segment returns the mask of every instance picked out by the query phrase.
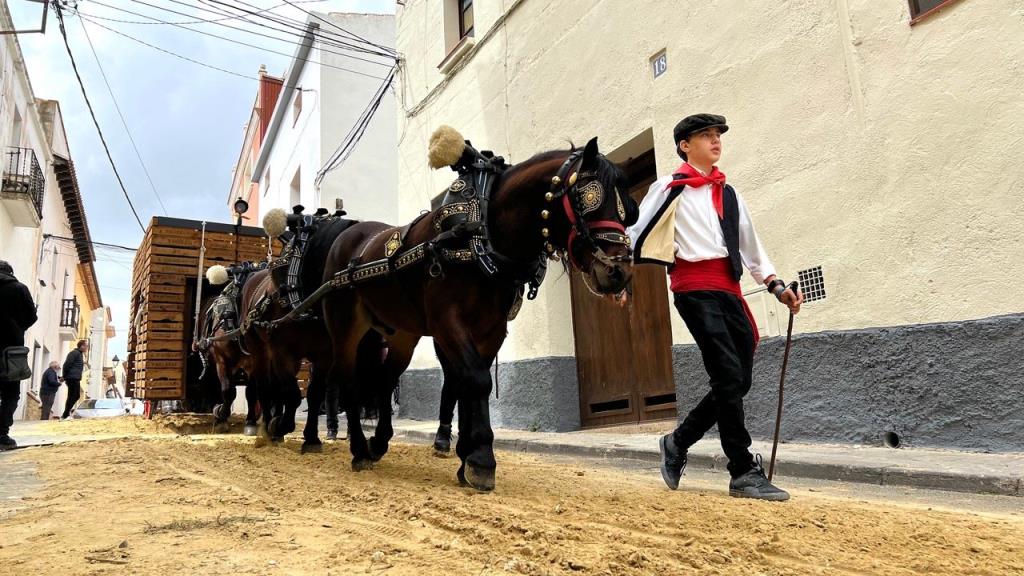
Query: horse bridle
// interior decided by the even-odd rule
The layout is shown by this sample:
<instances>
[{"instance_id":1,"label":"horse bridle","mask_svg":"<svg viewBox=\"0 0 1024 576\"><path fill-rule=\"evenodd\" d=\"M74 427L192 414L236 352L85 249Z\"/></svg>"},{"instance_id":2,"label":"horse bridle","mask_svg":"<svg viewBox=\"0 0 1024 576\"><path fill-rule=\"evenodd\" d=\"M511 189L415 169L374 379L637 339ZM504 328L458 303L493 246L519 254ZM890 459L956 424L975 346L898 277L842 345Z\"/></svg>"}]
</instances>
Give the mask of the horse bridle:
<instances>
[{"instance_id":1,"label":"horse bridle","mask_svg":"<svg viewBox=\"0 0 1024 576\"><path fill-rule=\"evenodd\" d=\"M571 263L578 268L583 269L575 258L572 246L578 238L588 245L595 260L611 267L631 262L630 240L622 223L612 220L587 221L583 216L586 212L582 204L585 194L581 189L580 175L591 175L580 171L583 150L576 150L570 154L551 181L551 188L545 195L545 199L549 204L560 199L565 214L570 223L569 235L565 246ZM597 244L596 240L602 240L611 244L624 245L627 249L627 254L620 256L610 256ZM545 249L549 255L553 255L556 249L548 239L550 235L550 229L545 225L540 232L545 239ZM541 213L542 220L548 220L552 212L545 208ZM618 190L613 188L612 192L621 206ZM587 185L596 184L602 186L596 180Z\"/></svg>"}]
</instances>

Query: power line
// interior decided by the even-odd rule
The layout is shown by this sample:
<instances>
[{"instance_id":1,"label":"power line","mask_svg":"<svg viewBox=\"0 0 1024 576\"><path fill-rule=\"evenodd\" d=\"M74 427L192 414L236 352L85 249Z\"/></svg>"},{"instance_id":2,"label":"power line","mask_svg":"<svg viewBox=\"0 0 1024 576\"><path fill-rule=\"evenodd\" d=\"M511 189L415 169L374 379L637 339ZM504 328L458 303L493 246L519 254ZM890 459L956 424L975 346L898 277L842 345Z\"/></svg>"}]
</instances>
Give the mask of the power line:
<instances>
[{"instance_id":1,"label":"power line","mask_svg":"<svg viewBox=\"0 0 1024 576\"><path fill-rule=\"evenodd\" d=\"M294 30L284 30L262 24L219 8L215 9L196 5L178 0L166 0L181 6L210 13L215 15L241 19L246 22L267 30L284 33L304 39L309 32L308 27L304 24ZM294 40L267 35L244 28L223 24L220 19L201 19L198 23L207 23L290 44L295 44ZM349 43L336 41L332 38L325 38L320 34L313 32L322 42L337 48L383 56L393 59L391 55L366 50L366 49ZM95 4L123 12L155 20L154 24L165 24L181 27L179 23L169 22L144 14L95 1ZM267 10L256 7L256 11L251 11L221 2L215 2L280 24L288 25L263 14ZM141 0L131 0L132 2L173 14L191 17L195 17L194 15L148 3ZM344 54L327 50L327 52L385 66L389 65ZM185 28L192 31L197 31L190 28Z\"/></svg>"},{"instance_id":2,"label":"power line","mask_svg":"<svg viewBox=\"0 0 1024 576\"><path fill-rule=\"evenodd\" d=\"M329 41L333 46L346 47L351 50L382 56L392 60L396 58L394 49L371 42L342 29L348 35L343 35L319 27L316 32L317 37L323 41ZM233 0L230 4L220 0L198 0L205 4L217 4L235 10L241 11L292 29L304 35L310 23L263 10L243 0ZM246 19L247 22L273 30L289 33L289 31L265 25ZM225 11L216 12L188 4L184 5L220 14L233 14ZM379 49L379 52L351 42L360 42ZM307 14L318 19L323 20L314 14L298 8ZM248 10L235 4L253 8ZM183 3L178 0L170 0L182 5ZM338 26L329 22L333 26Z\"/></svg>"},{"instance_id":3,"label":"power line","mask_svg":"<svg viewBox=\"0 0 1024 576\"><path fill-rule=\"evenodd\" d=\"M95 48L84 22L80 18L79 21L91 50L93 54L102 77L110 95L122 124L156 198L162 209L166 216L168 213L157 190L132 134L121 110L118 102L103 68Z\"/></svg>"},{"instance_id":4,"label":"power line","mask_svg":"<svg viewBox=\"0 0 1024 576\"><path fill-rule=\"evenodd\" d=\"M138 248L133 248L125 246L114 244L93 241L89 241L90 244L97 247L113 248L127 251L136 252ZM44 234L43 238L51 238L57 240L62 240L66 241L77 242L74 238L67 237L49 234Z\"/></svg>"},{"instance_id":5,"label":"power line","mask_svg":"<svg viewBox=\"0 0 1024 576\"><path fill-rule=\"evenodd\" d=\"M200 0L201 2L222 5L234 10L242 11L257 17L291 29L293 34L297 32L304 34L309 27L310 22L298 20L274 13L259 12L258 7L241 0L235 0L230 4L220 0ZM328 42L333 46L346 48L350 50L385 57L393 61L396 55L389 49L376 44L370 44L362 45L348 36L344 36L332 31L318 26L315 34L323 41ZM255 12L241 7L235 4L251 7ZM268 26L271 30L288 31ZM262 26L266 25L247 20L249 22ZM376 51L368 46L378 47Z\"/></svg>"},{"instance_id":6,"label":"power line","mask_svg":"<svg viewBox=\"0 0 1024 576\"><path fill-rule=\"evenodd\" d=\"M316 175L315 186L319 187L325 176L342 165L349 158L364 135L367 128L378 108L393 80L396 72L396 68L392 68L387 77L372 97L370 102L364 110L352 128L332 154L330 158Z\"/></svg>"},{"instance_id":7,"label":"power line","mask_svg":"<svg viewBox=\"0 0 1024 576\"><path fill-rule=\"evenodd\" d=\"M128 194L122 179L117 169L108 146L97 119L91 103L89 99L72 53L68 39L61 6L59 2L55 2L54 5L58 21L59 27L72 67L91 116L112 168L126 200L142 231L145 232L145 228L142 223Z\"/></svg>"},{"instance_id":8,"label":"power line","mask_svg":"<svg viewBox=\"0 0 1024 576\"><path fill-rule=\"evenodd\" d=\"M267 48L188 27L170 23L155 17L108 5L94 0L95 4L111 8L173 26L192 32L211 37L227 42L244 46L258 50L291 58L295 56L291 54ZM384 78L366 73L334 65L307 59L298 59L306 62L379 80ZM132 0L138 3L176 14L184 14L170 9L157 7L138 0ZM226 27L247 32L245 29L219 24ZM267 36L267 37L292 44L294 43L284 40ZM250 32L257 35L266 36L261 34Z\"/></svg>"},{"instance_id":9,"label":"power line","mask_svg":"<svg viewBox=\"0 0 1024 576\"><path fill-rule=\"evenodd\" d=\"M258 80L260 78L236 72L208 64L173 52L154 45L109 27L93 20L83 14L79 13L80 17L94 25L131 40L153 49L183 60L211 69L216 70L220 72L250 80L254 79Z\"/></svg>"},{"instance_id":10,"label":"power line","mask_svg":"<svg viewBox=\"0 0 1024 576\"><path fill-rule=\"evenodd\" d=\"M148 25L168 25L183 28L182 23L165 21L146 15L139 15L148 18L153 21L141 21L112 18L89 13L85 13L78 10L76 14L91 21L98 20L125 24ZM320 51L380 66L388 67L390 64L375 61L348 54L319 47ZM245 29L227 26L232 29L246 32L253 35L278 41L292 45L297 42L290 39L277 37ZM217 19L205 20L201 19L188 22L188 24L197 24L208 23L221 25ZM278 29L248 20L243 16L237 16L245 21L269 30L279 31ZM293 35L301 39L306 36L286 30L279 30L284 33ZM189 28L184 29L201 34L211 35L204 32ZM122 9L115 8L133 14L137 13ZM266 50L261 47L254 47L260 50ZM219 39L225 39L219 36L213 36ZM330 42L329 46L336 46ZM321 39L321 44L326 43ZM246 46L253 47L247 43ZM320 37L314 34L319 40Z\"/></svg>"},{"instance_id":11,"label":"power line","mask_svg":"<svg viewBox=\"0 0 1024 576\"><path fill-rule=\"evenodd\" d=\"M207 20L201 19L177 22L160 22L146 21L128 20L92 15L91 17L113 22L137 25L151 25L174 24L182 25L193 24L210 23L229 20L240 19L244 19L244 17L239 15L231 15L219 19ZM271 7L260 9L262 11L271 11L275 9L287 5L283 3ZM318 3L326 0L297 0L303 3Z\"/></svg>"},{"instance_id":12,"label":"power line","mask_svg":"<svg viewBox=\"0 0 1024 576\"><path fill-rule=\"evenodd\" d=\"M79 16L93 25L97 26L122 37L171 56L203 67L248 80L261 80L260 76L254 76L218 67L165 49L142 40L130 35L104 25L91 19L92 18L79 13ZM282 90L301 89L301 86L285 84L282 81Z\"/></svg>"},{"instance_id":13,"label":"power line","mask_svg":"<svg viewBox=\"0 0 1024 576\"><path fill-rule=\"evenodd\" d=\"M348 35L365 43L387 51L392 54L396 54L396 49L374 43L356 34L349 31L337 24L297 5L290 0L284 0L288 5L305 13L311 17L315 18L339 30Z\"/></svg>"}]
</instances>

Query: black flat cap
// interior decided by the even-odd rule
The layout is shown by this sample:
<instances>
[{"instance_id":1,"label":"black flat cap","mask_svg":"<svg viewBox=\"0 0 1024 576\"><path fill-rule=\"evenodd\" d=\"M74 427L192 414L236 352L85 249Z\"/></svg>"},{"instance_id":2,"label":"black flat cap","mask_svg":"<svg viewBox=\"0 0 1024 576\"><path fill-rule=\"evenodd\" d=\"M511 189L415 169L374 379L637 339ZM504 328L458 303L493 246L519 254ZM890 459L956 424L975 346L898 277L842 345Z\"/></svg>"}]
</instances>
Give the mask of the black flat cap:
<instances>
[{"instance_id":1,"label":"black flat cap","mask_svg":"<svg viewBox=\"0 0 1024 576\"><path fill-rule=\"evenodd\" d=\"M679 149L680 142L687 139L694 134L703 130L710 128L719 128L721 133L727 132L729 128L726 122L726 117L719 115L703 113L685 117L674 127L674 138L676 146L676 152L685 160L685 156Z\"/></svg>"}]
</instances>

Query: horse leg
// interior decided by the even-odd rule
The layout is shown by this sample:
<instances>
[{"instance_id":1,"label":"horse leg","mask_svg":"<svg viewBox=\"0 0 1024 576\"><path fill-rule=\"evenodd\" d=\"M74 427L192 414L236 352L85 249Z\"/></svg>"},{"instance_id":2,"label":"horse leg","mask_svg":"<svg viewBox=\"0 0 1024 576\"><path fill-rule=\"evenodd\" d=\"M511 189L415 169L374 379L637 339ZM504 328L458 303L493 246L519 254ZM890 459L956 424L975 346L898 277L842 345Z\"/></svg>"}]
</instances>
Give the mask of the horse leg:
<instances>
[{"instance_id":1,"label":"horse leg","mask_svg":"<svg viewBox=\"0 0 1024 576\"><path fill-rule=\"evenodd\" d=\"M306 396L308 409L307 419L303 434L304 440L301 449L301 453L314 452L318 453L323 451L322 443L318 436L319 407L323 401L325 392L325 380L323 368L313 364L311 368L311 376Z\"/></svg>"},{"instance_id":2,"label":"horse leg","mask_svg":"<svg viewBox=\"0 0 1024 576\"><path fill-rule=\"evenodd\" d=\"M260 408L258 393L259 394L258 387L253 379L249 379L245 387L245 395L247 403L247 411L244 431L244 435L249 436L255 436L257 432Z\"/></svg>"},{"instance_id":3,"label":"horse leg","mask_svg":"<svg viewBox=\"0 0 1024 576\"><path fill-rule=\"evenodd\" d=\"M214 431L220 433L228 432L230 427L228 423L231 413L231 408L236 396L236 389L232 383L226 367L220 362L216 362L216 369L221 389L222 403L214 407L213 414L215 419L214 424Z\"/></svg>"},{"instance_id":4,"label":"horse leg","mask_svg":"<svg viewBox=\"0 0 1024 576\"><path fill-rule=\"evenodd\" d=\"M457 386L447 375L452 374L453 370L442 350L435 343L435 352L441 364L442 371L445 376L442 387L439 414L439 426L435 436L433 446L435 455L448 458L451 448L452 425L457 399Z\"/></svg>"},{"instance_id":5,"label":"horse leg","mask_svg":"<svg viewBox=\"0 0 1024 576\"><path fill-rule=\"evenodd\" d=\"M369 375L378 381L370 385L375 386L378 421L374 435L369 442L369 449L374 460L380 460L388 451L390 439L394 436L392 421L392 395L401 374L411 361L413 351L418 337L398 333L387 341L379 337L374 331L369 334L374 340L365 349L366 354L363 358L375 368Z\"/></svg>"},{"instance_id":6,"label":"horse leg","mask_svg":"<svg viewBox=\"0 0 1024 576\"><path fill-rule=\"evenodd\" d=\"M326 418L326 423L327 431L326 436L328 440L337 440L339 425L338 417L339 413L339 400L340 388L337 382L325 379L324 383Z\"/></svg>"},{"instance_id":7,"label":"horse leg","mask_svg":"<svg viewBox=\"0 0 1024 576\"><path fill-rule=\"evenodd\" d=\"M452 376L458 384L459 438L456 448L461 464L459 478L479 490L488 491L494 489L496 464L493 451L493 431L490 423L489 400L492 384L489 368L494 356L504 337L504 324L490 334L478 336L470 334L459 324L443 331L444 337L436 339L451 365ZM444 379L450 379L447 372Z\"/></svg>"},{"instance_id":8,"label":"horse leg","mask_svg":"<svg viewBox=\"0 0 1024 576\"><path fill-rule=\"evenodd\" d=\"M301 394L301 390L298 385L298 381L294 375L290 375L283 379L284 384L282 387L283 399L283 410L281 416L281 427L279 432L282 437L287 434L294 432L296 428L296 421L295 417L302 400Z\"/></svg>"}]
</instances>

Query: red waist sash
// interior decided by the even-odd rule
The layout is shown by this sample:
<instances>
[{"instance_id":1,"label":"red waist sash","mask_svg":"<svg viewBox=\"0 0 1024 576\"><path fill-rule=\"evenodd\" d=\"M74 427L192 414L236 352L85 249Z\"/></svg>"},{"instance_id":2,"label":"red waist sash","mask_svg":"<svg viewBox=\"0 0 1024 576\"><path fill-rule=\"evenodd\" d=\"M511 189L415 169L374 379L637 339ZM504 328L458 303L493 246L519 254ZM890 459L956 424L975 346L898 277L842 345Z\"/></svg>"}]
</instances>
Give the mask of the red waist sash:
<instances>
[{"instance_id":1,"label":"red waist sash","mask_svg":"<svg viewBox=\"0 0 1024 576\"><path fill-rule=\"evenodd\" d=\"M675 293L683 293L697 291L719 291L732 294L740 300L753 332L755 350L759 340L759 333L756 323L749 307L743 296L739 282L733 278L731 264L729 258L724 258L692 262L676 258L675 264L669 273L671 290Z\"/></svg>"}]
</instances>

